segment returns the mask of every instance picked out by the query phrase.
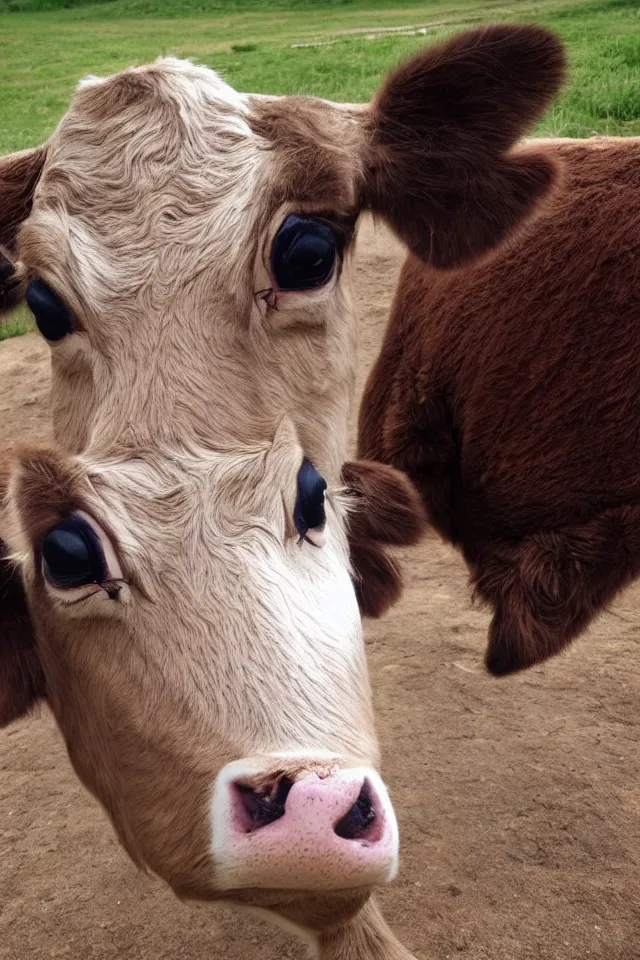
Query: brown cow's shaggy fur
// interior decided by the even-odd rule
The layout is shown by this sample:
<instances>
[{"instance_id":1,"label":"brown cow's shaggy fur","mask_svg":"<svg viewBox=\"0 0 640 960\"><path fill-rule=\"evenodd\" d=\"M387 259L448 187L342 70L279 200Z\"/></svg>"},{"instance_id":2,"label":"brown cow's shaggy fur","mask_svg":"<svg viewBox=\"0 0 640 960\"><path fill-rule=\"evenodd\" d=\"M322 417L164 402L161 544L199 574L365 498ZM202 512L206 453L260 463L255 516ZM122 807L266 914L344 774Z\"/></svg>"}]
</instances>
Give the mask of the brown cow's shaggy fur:
<instances>
[{"instance_id":1,"label":"brown cow's shaggy fur","mask_svg":"<svg viewBox=\"0 0 640 960\"><path fill-rule=\"evenodd\" d=\"M490 261L447 274L428 269L414 256L404 266L383 350L368 382L360 418L359 455L379 458L407 472L419 486L432 525L464 553L477 594L494 607L486 664L497 675L535 663L563 649L640 569L640 475L638 464L640 429L640 354L637 341L640 312L640 140L596 139L589 141L558 141L549 147L564 169L563 184L540 217Z\"/></svg>"}]
</instances>

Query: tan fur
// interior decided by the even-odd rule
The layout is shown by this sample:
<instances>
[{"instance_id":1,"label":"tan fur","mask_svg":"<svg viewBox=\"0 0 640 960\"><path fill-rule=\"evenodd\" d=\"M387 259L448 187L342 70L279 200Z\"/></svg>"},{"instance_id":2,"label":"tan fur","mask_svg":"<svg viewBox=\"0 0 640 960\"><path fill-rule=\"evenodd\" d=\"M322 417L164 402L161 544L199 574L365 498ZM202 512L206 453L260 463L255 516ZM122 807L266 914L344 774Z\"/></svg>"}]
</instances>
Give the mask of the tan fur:
<instances>
[{"instance_id":1,"label":"tan fur","mask_svg":"<svg viewBox=\"0 0 640 960\"><path fill-rule=\"evenodd\" d=\"M165 61L162 67L150 67L83 88L48 145L46 172L39 186L35 212L21 232L21 254L33 272L42 275L73 310L83 331L74 347L64 343L52 353L55 436L74 452L86 448L92 430L103 447L132 437L141 444L150 436L172 442L190 437L211 447L271 437L284 410L293 415L304 451L327 478L337 479L346 446L346 416L352 394L355 359L355 325L350 299L341 283L321 298L322 324L318 324L316 295L299 297L265 318L255 300L254 274L269 252L263 246L292 206L329 213L337 220L355 222L355 180L349 143L342 143L334 167L323 165L327 187L297 195L297 182L276 163L282 154L229 108L227 89L209 71ZM99 111L107 150L95 146L95 118ZM317 131L307 130L307 154L316 149ZM76 402L79 374L85 384L82 408ZM275 191L280 182L291 183L288 197ZM199 90L212 101L210 111L203 110ZM297 147L303 158L305 144L302 132ZM334 119L326 107L325 128ZM134 335L142 322L145 336ZM237 96L248 116L250 106ZM163 130L160 147L155 131ZM345 198L336 204L339 189Z\"/></svg>"}]
</instances>

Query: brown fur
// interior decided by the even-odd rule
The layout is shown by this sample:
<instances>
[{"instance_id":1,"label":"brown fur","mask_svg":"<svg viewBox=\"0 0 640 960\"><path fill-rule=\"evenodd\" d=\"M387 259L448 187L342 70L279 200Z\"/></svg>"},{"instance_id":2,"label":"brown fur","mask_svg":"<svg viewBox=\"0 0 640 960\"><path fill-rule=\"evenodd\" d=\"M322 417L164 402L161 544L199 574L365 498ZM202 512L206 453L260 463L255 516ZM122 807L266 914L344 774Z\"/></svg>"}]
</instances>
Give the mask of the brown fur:
<instances>
[{"instance_id":1,"label":"brown fur","mask_svg":"<svg viewBox=\"0 0 640 960\"><path fill-rule=\"evenodd\" d=\"M45 693L45 683L36 648L33 628L20 576L15 569L7 560L4 543L0 542L0 726L4 726L25 715Z\"/></svg>"},{"instance_id":2,"label":"brown fur","mask_svg":"<svg viewBox=\"0 0 640 960\"><path fill-rule=\"evenodd\" d=\"M81 492L81 471L68 457L57 450L18 448L13 455L14 471L19 471L20 482L16 484L14 503L20 513L24 527L24 532L30 542L37 546L46 533L61 521L68 518L78 509L86 509Z\"/></svg>"},{"instance_id":3,"label":"brown fur","mask_svg":"<svg viewBox=\"0 0 640 960\"><path fill-rule=\"evenodd\" d=\"M0 539L0 726L4 726L26 714L45 693L45 683L37 652L34 632L20 575L7 558L6 544Z\"/></svg>"},{"instance_id":4,"label":"brown fur","mask_svg":"<svg viewBox=\"0 0 640 960\"><path fill-rule=\"evenodd\" d=\"M494 608L486 664L496 675L527 666L562 650L640 569L640 488L637 439L640 390L637 341L640 277L637 201L640 196L640 140L595 139L544 144L563 165L563 187L525 232L488 261L447 275L426 269L415 257L408 260L402 273L382 352L368 382L360 414L359 451L362 456L377 457L406 471L420 489L431 522L442 535L463 550L477 594Z\"/></svg>"},{"instance_id":5,"label":"brown fur","mask_svg":"<svg viewBox=\"0 0 640 960\"><path fill-rule=\"evenodd\" d=\"M350 551L351 561L354 572L354 584L361 614L365 617L380 618L401 599L404 584L401 565L390 553L374 541L360 540L352 533L350 537Z\"/></svg>"},{"instance_id":6,"label":"brown fur","mask_svg":"<svg viewBox=\"0 0 640 960\"><path fill-rule=\"evenodd\" d=\"M23 299L25 290L20 272L16 270L15 264L9 259L4 256L0 249L0 320L2 315L17 306Z\"/></svg>"},{"instance_id":7,"label":"brown fur","mask_svg":"<svg viewBox=\"0 0 640 960\"><path fill-rule=\"evenodd\" d=\"M0 522L0 728L27 713L44 693L45 688L44 679L37 655L35 637L21 577L14 564L9 561L7 547L2 537L2 523ZM6 495L9 476L9 455L0 459L0 521L2 517L2 504Z\"/></svg>"},{"instance_id":8,"label":"brown fur","mask_svg":"<svg viewBox=\"0 0 640 960\"><path fill-rule=\"evenodd\" d=\"M363 141L362 124L345 112L338 123L322 101L303 97L290 97L281 99L271 98L253 100L251 126L264 142L274 166L270 187L272 206L277 207L292 202L306 210L310 207L337 216L344 221L348 231L352 233L359 210L359 197L356 189L360 178L360 159Z\"/></svg>"},{"instance_id":9,"label":"brown fur","mask_svg":"<svg viewBox=\"0 0 640 960\"><path fill-rule=\"evenodd\" d=\"M24 297L24 285L21 271L17 270L13 260L16 250L17 236L20 226L28 216L31 210L35 188L40 177L46 156L46 147L40 147L0 157L0 315L14 308Z\"/></svg>"}]
</instances>

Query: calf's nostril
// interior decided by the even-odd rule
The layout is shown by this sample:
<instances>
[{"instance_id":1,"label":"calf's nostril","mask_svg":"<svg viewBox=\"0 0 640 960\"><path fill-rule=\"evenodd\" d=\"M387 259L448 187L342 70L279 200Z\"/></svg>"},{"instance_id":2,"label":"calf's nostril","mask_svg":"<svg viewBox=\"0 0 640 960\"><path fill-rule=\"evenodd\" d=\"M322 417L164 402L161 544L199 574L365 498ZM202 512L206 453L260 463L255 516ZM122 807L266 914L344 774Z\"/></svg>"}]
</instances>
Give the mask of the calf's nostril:
<instances>
[{"instance_id":1,"label":"calf's nostril","mask_svg":"<svg viewBox=\"0 0 640 960\"><path fill-rule=\"evenodd\" d=\"M372 796L371 787L366 779L356 801L346 815L335 824L334 831L340 838L349 840L366 839L370 835L376 819L376 813Z\"/></svg>"},{"instance_id":2,"label":"calf's nostril","mask_svg":"<svg viewBox=\"0 0 640 960\"><path fill-rule=\"evenodd\" d=\"M236 789L243 815L243 819L246 832L252 832L268 825L282 818L285 814L286 800L294 783L284 776L270 789L257 789L241 782L234 785Z\"/></svg>"}]
</instances>

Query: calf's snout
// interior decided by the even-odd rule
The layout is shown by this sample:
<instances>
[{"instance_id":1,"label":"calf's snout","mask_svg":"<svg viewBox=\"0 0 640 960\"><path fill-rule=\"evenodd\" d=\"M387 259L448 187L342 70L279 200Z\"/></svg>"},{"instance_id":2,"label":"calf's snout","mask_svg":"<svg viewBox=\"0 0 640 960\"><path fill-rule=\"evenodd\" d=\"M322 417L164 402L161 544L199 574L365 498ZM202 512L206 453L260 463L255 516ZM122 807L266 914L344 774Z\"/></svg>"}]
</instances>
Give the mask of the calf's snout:
<instances>
[{"instance_id":1,"label":"calf's snout","mask_svg":"<svg viewBox=\"0 0 640 960\"><path fill-rule=\"evenodd\" d=\"M391 881L396 876L398 861L398 832L396 818L385 786L377 773L369 768L334 769L321 771L303 770L294 777L276 774L271 780L239 773L241 764L230 764L217 778L213 808L213 842L217 887L226 890L247 888L331 890L365 887Z\"/></svg>"}]
</instances>

